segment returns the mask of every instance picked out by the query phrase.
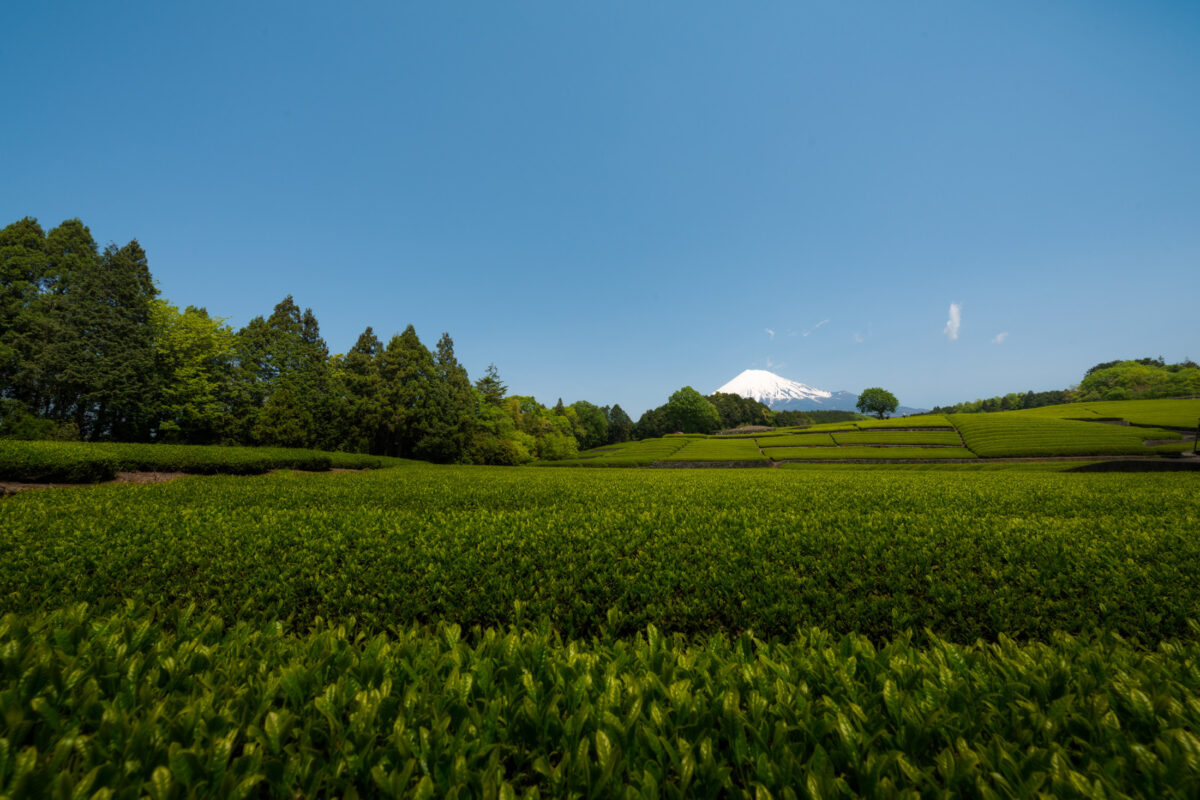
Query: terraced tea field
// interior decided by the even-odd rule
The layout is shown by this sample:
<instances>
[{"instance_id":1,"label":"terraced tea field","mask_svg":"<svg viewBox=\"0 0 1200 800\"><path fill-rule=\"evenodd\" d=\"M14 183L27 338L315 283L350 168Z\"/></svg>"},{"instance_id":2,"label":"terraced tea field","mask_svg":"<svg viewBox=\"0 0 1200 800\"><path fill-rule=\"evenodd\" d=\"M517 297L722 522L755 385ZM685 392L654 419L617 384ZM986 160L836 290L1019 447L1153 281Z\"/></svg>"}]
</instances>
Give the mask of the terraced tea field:
<instances>
[{"instance_id":1,"label":"terraced tea field","mask_svg":"<svg viewBox=\"0 0 1200 800\"><path fill-rule=\"evenodd\" d=\"M763 450L775 461L823 459L834 460L863 460L868 461L906 459L973 459L977 457L975 453L962 447L943 446L927 447L914 445L910 446L892 446L845 445L833 447L783 447Z\"/></svg>"},{"instance_id":2,"label":"terraced tea field","mask_svg":"<svg viewBox=\"0 0 1200 800\"><path fill-rule=\"evenodd\" d=\"M888 418L883 420L872 419L859 421L853 424L860 430L873 429L902 428L951 428L951 422L943 415L926 414L909 417Z\"/></svg>"},{"instance_id":3,"label":"terraced tea field","mask_svg":"<svg viewBox=\"0 0 1200 800\"><path fill-rule=\"evenodd\" d=\"M830 435L838 445L855 445L906 446L910 445L923 446L945 446L962 447L962 440L954 428L944 431L866 430L851 432L837 432Z\"/></svg>"},{"instance_id":4,"label":"terraced tea field","mask_svg":"<svg viewBox=\"0 0 1200 800\"><path fill-rule=\"evenodd\" d=\"M1091 419L1115 419L1142 426L1171 428L1187 431L1195 431L1200 420L1200 399L1160 399L1156 400L1104 401L1059 405L1006 413L1025 416L1086 420Z\"/></svg>"},{"instance_id":5,"label":"terraced tea field","mask_svg":"<svg viewBox=\"0 0 1200 800\"><path fill-rule=\"evenodd\" d=\"M1177 432L1161 429L1111 425L1031 415L1019 416L1017 412L1011 412L1012 416L1000 414L962 414L953 416L953 421L967 447L982 457L1019 457L1085 455L1129 455L1179 452L1190 447ZM1179 443L1147 447L1144 442L1148 440L1176 439Z\"/></svg>"},{"instance_id":6,"label":"terraced tea field","mask_svg":"<svg viewBox=\"0 0 1200 800\"><path fill-rule=\"evenodd\" d=\"M555 464L575 466L650 466L662 462L743 462L769 459L772 464L796 460L884 462L900 460L970 460L992 458L1042 458L1091 456L1154 457L1172 455L1191 450L1193 440L1180 432L1194 429L1200 418L1200 400L1152 400L1073 404L1021 411L981 414L929 415L881 420L868 419L745 435L690 436L686 448L676 444L681 437L666 437L660 447L647 441L614 445L581 454L579 459ZM1104 424L1096 420L1117 421L1124 424ZM885 448L903 449L902 454Z\"/></svg>"},{"instance_id":7,"label":"terraced tea field","mask_svg":"<svg viewBox=\"0 0 1200 800\"><path fill-rule=\"evenodd\" d=\"M690 440L684 447L667 457L665 461L766 461L767 458L760 449L756 439L731 439L699 438Z\"/></svg>"}]
</instances>

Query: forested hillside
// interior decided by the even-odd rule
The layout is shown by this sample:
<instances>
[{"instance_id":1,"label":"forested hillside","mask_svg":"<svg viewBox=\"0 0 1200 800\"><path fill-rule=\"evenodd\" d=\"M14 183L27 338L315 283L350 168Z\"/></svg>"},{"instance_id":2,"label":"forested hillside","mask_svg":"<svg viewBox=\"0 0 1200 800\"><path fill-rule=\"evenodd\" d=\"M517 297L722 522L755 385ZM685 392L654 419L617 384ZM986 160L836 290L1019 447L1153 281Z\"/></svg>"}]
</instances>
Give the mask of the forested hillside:
<instances>
[{"instance_id":1,"label":"forested hillside","mask_svg":"<svg viewBox=\"0 0 1200 800\"><path fill-rule=\"evenodd\" d=\"M1200 366L1189 359L1170 365L1161 358L1146 358L1133 360L1115 360L1098 364L1090 368L1077 386L1066 389L1038 392L1012 393L933 409L933 413L960 413L991 412L1037 408L1068 403L1200 396Z\"/></svg>"}]
</instances>

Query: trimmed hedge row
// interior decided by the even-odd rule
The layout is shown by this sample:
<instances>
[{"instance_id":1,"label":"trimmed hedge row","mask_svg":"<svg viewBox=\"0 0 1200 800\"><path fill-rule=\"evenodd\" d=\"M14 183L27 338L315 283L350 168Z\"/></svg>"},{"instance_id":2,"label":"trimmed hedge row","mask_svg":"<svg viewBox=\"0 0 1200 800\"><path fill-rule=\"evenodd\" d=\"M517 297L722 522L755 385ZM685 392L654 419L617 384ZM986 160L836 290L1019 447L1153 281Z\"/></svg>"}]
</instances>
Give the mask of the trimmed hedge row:
<instances>
[{"instance_id":1,"label":"trimmed hedge row","mask_svg":"<svg viewBox=\"0 0 1200 800\"><path fill-rule=\"evenodd\" d=\"M285 448L207 446L154 444L99 443L0 440L0 479L27 482L87 483L109 480L122 471L182 472L192 474L260 474L275 469L293 469L321 471L337 468L364 469L411 463L403 460L375 456Z\"/></svg>"}]
</instances>

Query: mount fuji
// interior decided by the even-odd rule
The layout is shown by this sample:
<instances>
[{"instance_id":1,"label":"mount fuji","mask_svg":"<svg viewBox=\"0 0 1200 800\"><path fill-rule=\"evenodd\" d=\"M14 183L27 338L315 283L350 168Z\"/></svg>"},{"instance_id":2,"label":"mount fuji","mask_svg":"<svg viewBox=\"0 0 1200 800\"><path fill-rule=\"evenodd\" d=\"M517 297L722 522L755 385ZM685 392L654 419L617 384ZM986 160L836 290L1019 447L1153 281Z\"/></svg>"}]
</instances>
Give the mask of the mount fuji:
<instances>
[{"instance_id":1,"label":"mount fuji","mask_svg":"<svg viewBox=\"0 0 1200 800\"><path fill-rule=\"evenodd\" d=\"M715 391L722 393L728 393L754 399L775 410L837 410L856 411L858 395L845 391L833 392L812 387L803 383L787 379L766 370L747 369ZM921 413L921 409L902 407L895 413L904 414Z\"/></svg>"},{"instance_id":2,"label":"mount fuji","mask_svg":"<svg viewBox=\"0 0 1200 800\"><path fill-rule=\"evenodd\" d=\"M775 410L811 410L815 409L838 410L856 410L857 395L844 391L832 392L812 387L800 382L787 379L766 370L748 369L715 391L754 399Z\"/></svg>"}]
</instances>

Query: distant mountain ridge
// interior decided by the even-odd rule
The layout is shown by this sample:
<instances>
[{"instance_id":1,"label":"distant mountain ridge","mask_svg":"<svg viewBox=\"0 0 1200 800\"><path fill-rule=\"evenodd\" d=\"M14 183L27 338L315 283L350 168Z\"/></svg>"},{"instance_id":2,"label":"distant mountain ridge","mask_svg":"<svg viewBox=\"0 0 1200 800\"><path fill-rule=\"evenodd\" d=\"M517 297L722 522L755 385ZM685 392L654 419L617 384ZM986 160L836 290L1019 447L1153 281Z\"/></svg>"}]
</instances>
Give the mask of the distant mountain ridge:
<instances>
[{"instance_id":1,"label":"distant mountain ridge","mask_svg":"<svg viewBox=\"0 0 1200 800\"><path fill-rule=\"evenodd\" d=\"M754 399L774 410L834 410L857 411L858 394L846 391L831 391L815 388L801 382L788 379L766 370L747 369L715 391ZM895 413L899 415L921 413L923 409L899 407Z\"/></svg>"}]
</instances>

